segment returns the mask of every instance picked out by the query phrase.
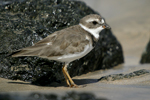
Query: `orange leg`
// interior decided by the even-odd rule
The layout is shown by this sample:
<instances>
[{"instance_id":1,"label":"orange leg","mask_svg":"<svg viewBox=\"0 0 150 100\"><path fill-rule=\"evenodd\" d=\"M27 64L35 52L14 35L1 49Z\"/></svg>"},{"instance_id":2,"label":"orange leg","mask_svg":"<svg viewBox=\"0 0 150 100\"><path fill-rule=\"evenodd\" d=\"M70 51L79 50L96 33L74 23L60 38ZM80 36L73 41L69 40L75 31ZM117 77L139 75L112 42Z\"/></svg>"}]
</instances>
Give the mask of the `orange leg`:
<instances>
[{"instance_id":1,"label":"orange leg","mask_svg":"<svg viewBox=\"0 0 150 100\"><path fill-rule=\"evenodd\" d=\"M68 79L66 75L64 70L64 66L63 65L62 71L64 75L67 85L70 87L70 84Z\"/></svg>"},{"instance_id":2,"label":"orange leg","mask_svg":"<svg viewBox=\"0 0 150 100\"><path fill-rule=\"evenodd\" d=\"M69 79L70 82L70 84L69 84L70 87L79 87L73 81L68 72L67 70L67 66L68 64L65 64L65 66L62 68L66 80L67 86L69 82L68 82L68 79ZM69 78L67 79L67 78ZM71 85L70 85L71 84Z\"/></svg>"}]
</instances>

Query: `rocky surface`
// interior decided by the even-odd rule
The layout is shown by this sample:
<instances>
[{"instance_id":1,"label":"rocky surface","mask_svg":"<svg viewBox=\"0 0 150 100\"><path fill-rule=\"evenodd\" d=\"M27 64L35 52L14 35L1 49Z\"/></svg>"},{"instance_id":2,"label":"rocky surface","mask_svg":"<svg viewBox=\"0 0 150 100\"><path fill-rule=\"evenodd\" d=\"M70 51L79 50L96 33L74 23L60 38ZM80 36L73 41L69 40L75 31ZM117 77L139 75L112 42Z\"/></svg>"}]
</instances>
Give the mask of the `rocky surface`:
<instances>
[{"instance_id":1,"label":"rocky surface","mask_svg":"<svg viewBox=\"0 0 150 100\"><path fill-rule=\"evenodd\" d=\"M145 49L145 50L142 55L140 62L142 64L146 63L150 63L150 41L149 41Z\"/></svg>"},{"instance_id":2,"label":"rocky surface","mask_svg":"<svg viewBox=\"0 0 150 100\"><path fill-rule=\"evenodd\" d=\"M36 93L32 93L27 96L19 95L2 94L0 94L0 100L21 100L19 99L24 100L38 100L36 99L41 100L108 100L105 98L96 98L95 95L94 95L90 93L83 93L69 92L71 93L66 93L66 95L62 96L63 97L58 96L55 94L50 94Z\"/></svg>"},{"instance_id":3,"label":"rocky surface","mask_svg":"<svg viewBox=\"0 0 150 100\"><path fill-rule=\"evenodd\" d=\"M133 78L137 76L140 76L146 74L150 74L150 71L145 69L141 69L141 70L136 71L126 74L115 74L101 77L101 78L97 80L99 81L111 81L120 80Z\"/></svg>"},{"instance_id":4,"label":"rocky surface","mask_svg":"<svg viewBox=\"0 0 150 100\"><path fill-rule=\"evenodd\" d=\"M8 79L0 78L0 95L2 95L6 94L5 98L10 96L9 95L13 97L22 97L24 98L19 98L19 100L23 99L33 93L36 98L36 94L49 95L53 94L60 97L64 97L67 93L69 93L73 91L77 93L77 94L84 93L90 93L94 94L97 98L99 98L103 97L109 100L149 100L150 96L150 75L149 73L129 78L117 79L114 81L96 81L101 77L111 75L121 74L125 75L144 69L148 71L150 71L150 64L140 64L139 62L141 58L141 55L147 44L149 40L150 19L150 15L149 11L150 7L150 0L94 0L84 0L89 6L94 8L97 11L104 17L111 27L113 32L119 41L120 41L123 48L125 60L125 63L123 64L109 69L99 70L78 76L73 77L73 79L77 85L86 85L86 87L80 88L71 88L65 87L65 80L61 83L53 82L52 84L56 86L40 86L34 85L29 82L27 82L19 80L12 80ZM0 0L0 5L3 3ZM21 66L22 70L24 69ZM119 5L122 4L124 5Z\"/></svg>"},{"instance_id":5,"label":"rocky surface","mask_svg":"<svg viewBox=\"0 0 150 100\"><path fill-rule=\"evenodd\" d=\"M0 7L0 77L17 80L18 79L26 81L30 81L34 84L39 85L47 85L53 81L59 82L64 79L61 69L62 65L63 64L55 61L51 61L37 57L24 57L12 58L11 56L7 56L14 51L25 47L30 46L52 33L58 30L77 24L81 18L89 14L98 13L94 11L84 3L79 1L63 0L37 0L39 1L33 0L18 0L8 1L2 0ZM100 33L101 35L99 42L97 44L95 49L91 51L88 55L82 58L71 63L68 68L69 72L73 76L80 75L87 72L96 70L104 68L111 68L115 66L124 62L122 48L116 37L112 34L111 30L105 30Z\"/></svg>"}]
</instances>

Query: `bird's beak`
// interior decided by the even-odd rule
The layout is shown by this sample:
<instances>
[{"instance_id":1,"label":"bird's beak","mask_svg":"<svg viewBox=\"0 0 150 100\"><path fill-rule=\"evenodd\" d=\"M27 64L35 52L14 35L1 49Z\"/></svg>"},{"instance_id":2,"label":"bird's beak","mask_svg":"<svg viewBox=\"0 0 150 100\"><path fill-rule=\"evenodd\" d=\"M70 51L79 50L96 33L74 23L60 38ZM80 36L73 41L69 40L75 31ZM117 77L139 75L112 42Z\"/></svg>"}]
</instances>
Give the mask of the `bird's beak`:
<instances>
[{"instance_id":1,"label":"bird's beak","mask_svg":"<svg viewBox=\"0 0 150 100\"><path fill-rule=\"evenodd\" d=\"M105 24L102 26L104 29L111 29L111 27L109 25Z\"/></svg>"}]
</instances>

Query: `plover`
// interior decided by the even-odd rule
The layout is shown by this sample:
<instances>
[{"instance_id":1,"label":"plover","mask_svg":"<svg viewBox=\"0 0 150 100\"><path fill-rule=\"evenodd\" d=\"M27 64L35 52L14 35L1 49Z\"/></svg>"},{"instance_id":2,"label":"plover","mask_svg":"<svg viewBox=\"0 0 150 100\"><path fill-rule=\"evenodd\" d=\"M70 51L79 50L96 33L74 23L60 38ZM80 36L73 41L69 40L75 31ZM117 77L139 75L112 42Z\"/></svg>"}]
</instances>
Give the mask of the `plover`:
<instances>
[{"instance_id":1,"label":"plover","mask_svg":"<svg viewBox=\"0 0 150 100\"><path fill-rule=\"evenodd\" d=\"M81 19L79 25L75 25L55 32L42 40L38 42L32 46L24 48L20 50L16 54L12 55L12 57L27 56L37 56L42 58L46 58L50 60L54 60L59 61L64 63L64 66L62 67L62 71L64 75L66 82L69 87L78 87L73 81L70 76L67 70L67 67L69 63L75 60L83 57L89 53L94 47L96 45L94 45L98 40L100 36L99 33L104 29L110 29L110 28L105 22L104 18L103 18L99 15L95 14L91 14L86 16Z\"/></svg>"}]
</instances>

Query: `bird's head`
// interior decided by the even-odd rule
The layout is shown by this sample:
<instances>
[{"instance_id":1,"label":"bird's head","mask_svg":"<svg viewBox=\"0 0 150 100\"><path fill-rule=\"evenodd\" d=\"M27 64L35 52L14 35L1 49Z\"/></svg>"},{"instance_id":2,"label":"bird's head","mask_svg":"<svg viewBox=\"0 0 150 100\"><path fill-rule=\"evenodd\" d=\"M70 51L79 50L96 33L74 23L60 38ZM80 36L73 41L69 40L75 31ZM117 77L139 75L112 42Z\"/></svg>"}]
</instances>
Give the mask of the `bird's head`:
<instances>
[{"instance_id":1,"label":"bird's head","mask_svg":"<svg viewBox=\"0 0 150 100\"><path fill-rule=\"evenodd\" d=\"M107 25L104 19L105 18L103 18L99 15L95 14L91 14L89 15L88 15L84 17L81 19L79 24L82 28L90 33L97 39L99 38L99 33L104 29L110 29L110 26Z\"/></svg>"}]
</instances>

